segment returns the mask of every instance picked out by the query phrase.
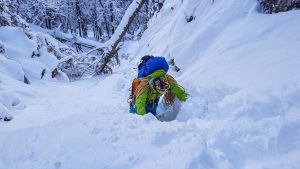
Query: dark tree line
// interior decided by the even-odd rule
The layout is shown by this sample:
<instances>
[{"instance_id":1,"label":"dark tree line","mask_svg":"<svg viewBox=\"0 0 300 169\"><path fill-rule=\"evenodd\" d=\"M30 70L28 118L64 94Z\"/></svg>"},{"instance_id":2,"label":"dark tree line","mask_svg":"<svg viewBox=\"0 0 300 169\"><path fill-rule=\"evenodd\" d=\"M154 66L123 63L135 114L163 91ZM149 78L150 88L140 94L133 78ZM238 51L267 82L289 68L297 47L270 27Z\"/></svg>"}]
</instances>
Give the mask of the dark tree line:
<instances>
[{"instance_id":1,"label":"dark tree line","mask_svg":"<svg viewBox=\"0 0 300 169\"><path fill-rule=\"evenodd\" d=\"M55 29L59 27L62 31L66 33L68 32L81 37L87 37L89 33L97 40L101 42L107 41L114 33L126 10L133 0L51 0L53 1L45 0L7 0L10 8L10 10L21 16L23 18L28 22L49 29ZM164 0L146 0L145 4L129 28L125 37L127 39L134 39L139 38L145 29L148 21L156 12L160 10L163 4Z\"/></svg>"},{"instance_id":2,"label":"dark tree line","mask_svg":"<svg viewBox=\"0 0 300 169\"><path fill-rule=\"evenodd\" d=\"M275 13L288 11L294 9L300 9L300 0L259 0L260 3L264 12L270 14Z\"/></svg>"}]
</instances>

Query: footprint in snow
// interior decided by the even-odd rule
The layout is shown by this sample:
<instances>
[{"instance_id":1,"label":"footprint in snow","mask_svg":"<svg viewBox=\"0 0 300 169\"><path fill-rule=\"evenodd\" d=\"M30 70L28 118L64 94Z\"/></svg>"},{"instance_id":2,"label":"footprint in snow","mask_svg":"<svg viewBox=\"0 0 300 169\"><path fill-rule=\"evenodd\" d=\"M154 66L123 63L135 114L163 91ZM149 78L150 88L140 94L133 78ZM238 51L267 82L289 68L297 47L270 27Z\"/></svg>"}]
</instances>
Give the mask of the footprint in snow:
<instances>
[{"instance_id":1,"label":"footprint in snow","mask_svg":"<svg viewBox=\"0 0 300 169\"><path fill-rule=\"evenodd\" d=\"M54 165L54 169L60 169L62 165L62 163L60 162L55 162Z\"/></svg>"},{"instance_id":2,"label":"footprint in snow","mask_svg":"<svg viewBox=\"0 0 300 169\"><path fill-rule=\"evenodd\" d=\"M101 130L100 129L95 127L96 128L93 128L90 132L90 134L95 135L97 135Z\"/></svg>"},{"instance_id":3,"label":"footprint in snow","mask_svg":"<svg viewBox=\"0 0 300 169\"><path fill-rule=\"evenodd\" d=\"M174 132L169 132L169 133L165 131L158 133L157 135L152 142L152 144L158 147L160 147L170 144L170 142L174 139L178 137L178 133Z\"/></svg>"}]
</instances>

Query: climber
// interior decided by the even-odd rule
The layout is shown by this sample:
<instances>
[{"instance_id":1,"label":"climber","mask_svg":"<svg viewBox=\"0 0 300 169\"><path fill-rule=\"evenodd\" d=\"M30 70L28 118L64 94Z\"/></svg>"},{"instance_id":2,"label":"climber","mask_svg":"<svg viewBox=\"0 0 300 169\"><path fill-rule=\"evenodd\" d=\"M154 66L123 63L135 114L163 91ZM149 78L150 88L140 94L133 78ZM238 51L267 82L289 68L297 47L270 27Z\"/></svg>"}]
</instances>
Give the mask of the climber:
<instances>
[{"instance_id":1,"label":"climber","mask_svg":"<svg viewBox=\"0 0 300 169\"><path fill-rule=\"evenodd\" d=\"M168 71L169 67L166 61L163 57L155 57L147 55L141 58L141 62L138 68L139 68L138 77L133 80L132 91L129 101L130 105L130 113L136 113L142 115L149 113L149 112L156 116L156 112L159 100L162 95L163 97L163 103L168 105L172 105L177 97L181 101L187 101L187 94L183 88L177 84L176 80L172 76L167 74L166 71Z\"/></svg>"}]
</instances>

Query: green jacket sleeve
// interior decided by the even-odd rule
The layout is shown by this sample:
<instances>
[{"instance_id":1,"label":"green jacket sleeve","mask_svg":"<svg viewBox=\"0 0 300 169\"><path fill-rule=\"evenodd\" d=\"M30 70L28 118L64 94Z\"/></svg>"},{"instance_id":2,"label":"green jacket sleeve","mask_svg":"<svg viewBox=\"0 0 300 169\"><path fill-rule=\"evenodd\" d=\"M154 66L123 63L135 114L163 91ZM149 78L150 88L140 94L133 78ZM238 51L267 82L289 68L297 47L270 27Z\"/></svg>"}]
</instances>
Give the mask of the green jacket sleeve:
<instances>
[{"instance_id":1,"label":"green jacket sleeve","mask_svg":"<svg viewBox=\"0 0 300 169\"><path fill-rule=\"evenodd\" d=\"M170 89L173 94L181 101L186 101L187 99L187 94L182 87L181 88L178 84L172 83L170 83Z\"/></svg>"},{"instance_id":2,"label":"green jacket sleeve","mask_svg":"<svg viewBox=\"0 0 300 169\"><path fill-rule=\"evenodd\" d=\"M137 114L142 115L146 114L146 110L145 106L146 108L146 103L148 90L145 90L136 100L135 106L137 113Z\"/></svg>"}]
</instances>

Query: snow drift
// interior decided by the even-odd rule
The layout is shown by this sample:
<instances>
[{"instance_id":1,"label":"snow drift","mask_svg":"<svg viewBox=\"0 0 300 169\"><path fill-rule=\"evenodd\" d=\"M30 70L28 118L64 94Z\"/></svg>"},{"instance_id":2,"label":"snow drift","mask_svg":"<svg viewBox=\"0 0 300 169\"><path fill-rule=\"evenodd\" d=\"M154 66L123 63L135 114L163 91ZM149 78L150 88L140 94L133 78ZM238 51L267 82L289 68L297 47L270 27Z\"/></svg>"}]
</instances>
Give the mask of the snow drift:
<instances>
[{"instance_id":1,"label":"snow drift","mask_svg":"<svg viewBox=\"0 0 300 169\"><path fill-rule=\"evenodd\" d=\"M137 58L147 54L163 55L174 59L182 69L181 73L174 73L190 95L190 99L184 106L178 118L181 122L196 118L214 121L214 125L208 131L207 146L226 156L232 163L231 168L262 168L266 167L275 168L296 168L298 162L292 160L295 154L299 154L299 137L294 137L300 130L299 126L300 98L300 59L298 55L300 51L300 33L298 29L300 24L300 14L298 10L270 15L260 13L258 2L254 0L236 1L213 1L209 0L201 1L196 0L186 1L166 0L163 10L157 17L153 19L139 44ZM202 156L196 166L201 165ZM292 144L294 149L287 148ZM288 131L283 136L283 131ZM276 158L276 162L270 162ZM203 168L215 168L207 166Z\"/></svg>"}]
</instances>

